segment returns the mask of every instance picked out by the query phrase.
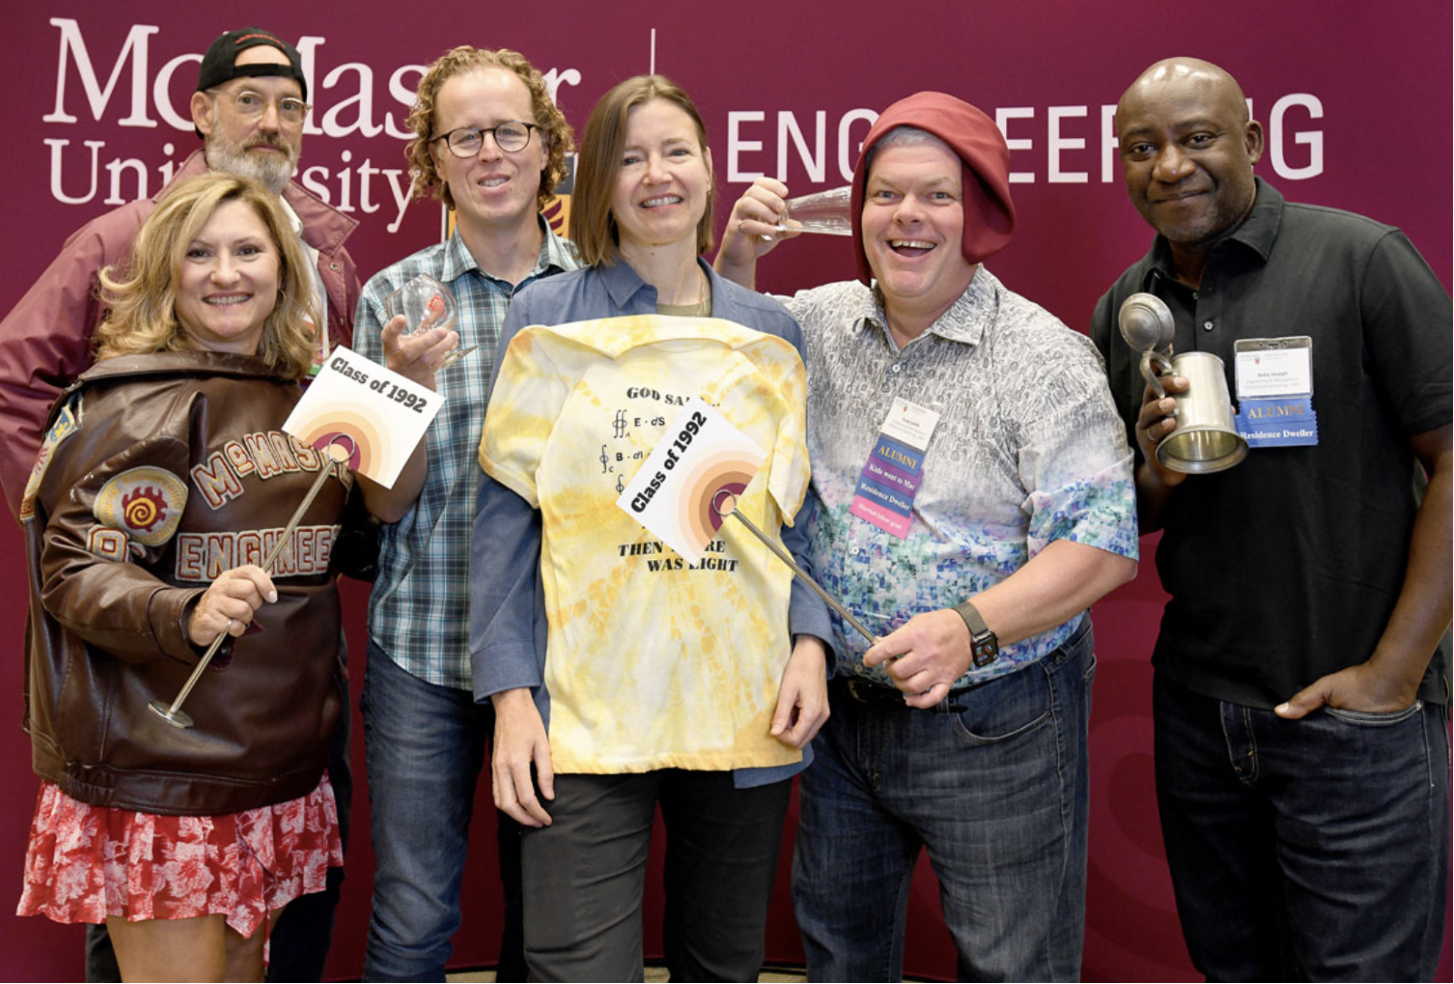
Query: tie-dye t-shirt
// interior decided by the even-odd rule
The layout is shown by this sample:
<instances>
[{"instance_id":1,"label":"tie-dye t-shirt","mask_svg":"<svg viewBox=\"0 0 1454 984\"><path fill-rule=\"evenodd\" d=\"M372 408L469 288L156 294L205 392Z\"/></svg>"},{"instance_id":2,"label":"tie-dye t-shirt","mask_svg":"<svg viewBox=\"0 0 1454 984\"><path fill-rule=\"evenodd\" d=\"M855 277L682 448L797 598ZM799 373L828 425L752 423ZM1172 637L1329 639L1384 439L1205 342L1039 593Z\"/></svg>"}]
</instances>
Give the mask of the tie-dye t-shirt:
<instances>
[{"instance_id":1,"label":"tie-dye t-shirt","mask_svg":"<svg viewBox=\"0 0 1454 984\"><path fill-rule=\"evenodd\" d=\"M1088 338L1071 330L1043 308L1008 290L982 266L963 295L930 328L900 349L891 341L878 293L857 281L826 285L783 300L802 327L811 388L808 404L813 487L821 502L809 528L812 562L821 584L880 636L918 614L953 606L1011 576L1054 539L1066 539L1132 558L1139 552L1130 452L1098 357ZM926 453L908 534L902 539L850 513L861 473L896 396L940 414ZM999 658L983 668L971 668L956 685L982 682L1043 658L1068 638L1084 616L1080 614L1052 630L1000 648ZM891 686L884 669L862 667L868 643L834 613L838 673L854 672Z\"/></svg>"},{"instance_id":2,"label":"tie-dye t-shirt","mask_svg":"<svg viewBox=\"0 0 1454 984\"><path fill-rule=\"evenodd\" d=\"M738 522L725 523L700 563L692 566L616 505L615 501L690 397L700 396L768 453L765 464L739 500L738 508L776 541L778 528L798 511L808 483L808 460L804 435L805 373L797 352L788 341L720 319L642 315L528 328L512 339L494 388L479 457L484 471L541 511L543 526L540 566L546 596L548 640L544 681L551 698L550 744L554 770L561 773L622 773L667 768L722 770L779 766L799 761L801 753L768 736L783 668L792 647L787 621L792 572Z\"/></svg>"}]
</instances>

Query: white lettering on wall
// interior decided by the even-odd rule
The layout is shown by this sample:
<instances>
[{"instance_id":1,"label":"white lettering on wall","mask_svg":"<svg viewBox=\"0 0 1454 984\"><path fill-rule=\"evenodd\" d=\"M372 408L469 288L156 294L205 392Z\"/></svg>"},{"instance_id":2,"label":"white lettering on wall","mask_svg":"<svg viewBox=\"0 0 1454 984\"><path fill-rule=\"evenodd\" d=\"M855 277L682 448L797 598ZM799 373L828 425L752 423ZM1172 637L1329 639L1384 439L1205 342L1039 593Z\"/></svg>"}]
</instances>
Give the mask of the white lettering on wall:
<instances>
[{"instance_id":1,"label":"white lettering on wall","mask_svg":"<svg viewBox=\"0 0 1454 984\"><path fill-rule=\"evenodd\" d=\"M868 123L863 129L866 136L867 131L878 118L878 112L868 109L854 109L844 115L839 122L838 133L838 162L840 178L845 183L851 182L853 177L853 169L863 142L853 143L850 138L851 130L856 123Z\"/></svg>"},{"instance_id":2,"label":"white lettering on wall","mask_svg":"<svg viewBox=\"0 0 1454 984\"><path fill-rule=\"evenodd\" d=\"M104 141L85 141L85 146L91 149L90 184L86 194L79 196L67 195L62 186L62 152L72 142L64 139L47 138L44 142L51 148L50 191L54 199L65 204L86 204L95 196L99 173L99 149L105 146Z\"/></svg>"},{"instance_id":3,"label":"white lettering on wall","mask_svg":"<svg viewBox=\"0 0 1454 984\"><path fill-rule=\"evenodd\" d=\"M1047 178L1049 183L1088 183L1088 173L1083 171L1067 171L1062 169L1061 156L1063 151L1085 149L1086 143L1085 138L1070 138L1062 135L1062 120L1068 118L1086 117L1087 106L1053 106L1049 108L1048 123L1049 129L1047 143L1049 156L1048 161Z\"/></svg>"},{"instance_id":4,"label":"white lettering on wall","mask_svg":"<svg viewBox=\"0 0 1454 984\"><path fill-rule=\"evenodd\" d=\"M1010 138L1008 127L1010 121L1022 119L1031 120L1035 115L1035 109L1031 107L1002 107L996 110L995 121L1003 136L1014 161L1014 151L1033 151L1033 141L1029 138ZM1032 183L1034 179L1034 171L1011 171L1008 178L1010 183Z\"/></svg>"},{"instance_id":5,"label":"white lettering on wall","mask_svg":"<svg viewBox=\"0 0 1454 984\"><path fill-rule=\"evenodd\" d=\"M1316 96L1305 93L1292 93L1281 97L1275 102L1269 117L1268 128L1268 140L1274 170L1279 177L1294 180L1313 178L1323 173L1323 132L1319 130L1294 133L1291 143L1305 145L1308 149L1308 163L1299 167L1289 164L1286 157L1287 140L1285 130L1285 118L1288 110L1296 107L1305 110L1310 119L1321 119L1323 115L1322 103Z\"/></svg>"},{"instance_id":6,"label":"white lettering on wall","mask_svg":"<svg viewBox=\"0 0 1454 984\"><path fill-rule=\"evenodd\" d=\"M762 122L765 118L765 113L761 111L728 111L728 181L733 183L742 182L751 182L764 176L763 172L744 170L740 163L741 154L761 151L763 145L760 140L748 140L743 138L741 128L744 123Z\"/></svg>"},{"instance_id":7,"label":"white lettering on wall","mask_svg":"<svg viewBox=\"0 0 1454 984\"><path fill-rule=\"evenodd\" d=\"M815 112L814 148L810 151L794 113L780 112L778 118L778 137L777 173L781 179L788 174L788 154L790 141L794 146L811 182L818 184L824 181L825 172L826 112L821 110Z\"/></svg>"},{"instance_id":8,"label":"white lettering on wall","mask_svg":"<svg viewBox=\"0 0 1454 984\"><path fill-rule=\"evenodd\" d=\"M118 125L130 127L156 127L156 122L147 116L146 91L148 40L150 36L159 32L160 27L152 25L133 25L103 89L100 85L77 21L69 18L51 18L49 23L60 30L60 50L58 60L54 110L42 118L44 122L77 123L77 118L65 109L67 67L72 57L94 120L101 120L128 59L131 58L131 110L127 116L118 121Z\"/></svg>"}]
</instances>

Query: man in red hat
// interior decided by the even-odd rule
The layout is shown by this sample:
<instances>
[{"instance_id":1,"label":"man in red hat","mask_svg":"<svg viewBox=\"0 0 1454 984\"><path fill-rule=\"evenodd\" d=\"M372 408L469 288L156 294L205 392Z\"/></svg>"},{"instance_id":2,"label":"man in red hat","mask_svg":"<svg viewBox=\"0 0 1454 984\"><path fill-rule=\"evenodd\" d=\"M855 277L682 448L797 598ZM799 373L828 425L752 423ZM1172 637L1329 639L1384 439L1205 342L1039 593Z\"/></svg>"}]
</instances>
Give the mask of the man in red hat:
<instances>
[{"instance_id":1,"label":"man in red hat","mask_svg":"<svg viewBox=\"0 0 1454 984\"><path fill-rule=\"evenodd\" d=\"M318 326L319 355L340 344L350 344L359 284L353 261L343 243L358 223L293 183L308 107L306 79L297 50L271 32L247 26L218 36L204 54L190 108L195 130L205 143L178 168L171 182L154 197L123 205L88 222L65 242L61 252L0 325L0 479L12 512L16 512L37 456L48 413L58 393L92 364L92 334L105 312L97 291L97 272L126 258L135 235L168 187L209 170L226 171L256 180L279 196L306 253L316 266L315 284L325 324ZM343 869L330 869L328 891L302 897L290 905L271 936L270 978L280 980L319 980L324 970ZM348 758L348 716L342 717L329 767L345 839L352 786ZM95 926L88 933L87 980L120 980L104 927Z\"/></svg>"},{"instance_id":2,"label":"man in red hat","mask_svg":"<svg viewBox=\"0 0 1454 984\"><path fill-rule=\"evenodd\" d=\"M907 891L919 851L928 846L963 979L1064 980L1078 978L1083 931L1088 795L1086 739L1093 657L1088 605L1136 574L1137 535L1129 448L1090 340L1000 283L982 263L1010 243L1016 218L1008 187L1009 152L995 124L976 108L943 93L920 93L889 106L866 137L851 191L859 279L800 292L785 302L803 327L809 380L809 443L818 513L808 528L819 580L879 637L872 645L835 618L837 663L828 722L814 743L815 765L805 772L792 888L812 980L899 980ZM787 188L763 178L735 205L717 263L723 273L750 284L757 257L775 246Z\"/></svg>"}]
</instances>

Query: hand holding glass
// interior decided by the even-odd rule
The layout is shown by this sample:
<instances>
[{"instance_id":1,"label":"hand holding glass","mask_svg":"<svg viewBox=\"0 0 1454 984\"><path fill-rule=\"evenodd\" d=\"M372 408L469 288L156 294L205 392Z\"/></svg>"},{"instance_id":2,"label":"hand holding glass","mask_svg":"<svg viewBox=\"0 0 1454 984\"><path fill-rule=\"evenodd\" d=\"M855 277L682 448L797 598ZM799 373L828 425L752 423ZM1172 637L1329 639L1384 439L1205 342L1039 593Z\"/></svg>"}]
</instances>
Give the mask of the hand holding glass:
<instances>
[{"instance_id":1,"label":"hand holding glass","mask_svg":"<svg viewBox=\"0 0 1454 984\"><path fill-rule=\"evenodd\" d=\"M852 236L851 215L851 185L828 190L787 200L785 214L781 216L777 227L779 232L804 232L844 236Z\"/></svg>"},{"instance_id":2,"label":"hand holding glass","mask_svg":"<svg viewBox=\"0 0 1454 984\"><path fill-rule=\"evenodd\" d=\"M449 331L457 321L458 303L450 290L436 279L426 274L420 274L386 297L386 312L389 320L401 314L406 318L406 334L411 335L437 328ZM446 368L474 351L477 345L462 349L457 348L449 352L439 365L439 369Z\"/></svg>"}]
</instances>

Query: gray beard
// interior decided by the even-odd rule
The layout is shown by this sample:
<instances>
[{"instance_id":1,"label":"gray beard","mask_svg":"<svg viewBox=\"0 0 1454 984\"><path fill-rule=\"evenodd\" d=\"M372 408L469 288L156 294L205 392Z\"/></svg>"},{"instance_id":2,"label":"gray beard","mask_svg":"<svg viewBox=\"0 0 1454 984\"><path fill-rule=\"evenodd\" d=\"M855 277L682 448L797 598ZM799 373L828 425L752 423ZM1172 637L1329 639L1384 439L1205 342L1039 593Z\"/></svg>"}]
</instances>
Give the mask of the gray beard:
<instances>
[{"instance_id":1,"label":"gray beard","mask_svg":"<svg viewBox=\"0 0 1454 984\"><path fill-rule=\"evenodd\" d=\"M252 156L246 151L236 152L232 149L214 141L206 147L205 156L210 169L229 173L257 181L275 195L280 194L287 185L296 166L297 158L291 154L284 157L276 155Z\"/></svg>"}]
</instances>

